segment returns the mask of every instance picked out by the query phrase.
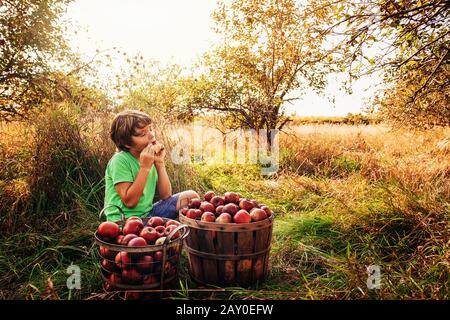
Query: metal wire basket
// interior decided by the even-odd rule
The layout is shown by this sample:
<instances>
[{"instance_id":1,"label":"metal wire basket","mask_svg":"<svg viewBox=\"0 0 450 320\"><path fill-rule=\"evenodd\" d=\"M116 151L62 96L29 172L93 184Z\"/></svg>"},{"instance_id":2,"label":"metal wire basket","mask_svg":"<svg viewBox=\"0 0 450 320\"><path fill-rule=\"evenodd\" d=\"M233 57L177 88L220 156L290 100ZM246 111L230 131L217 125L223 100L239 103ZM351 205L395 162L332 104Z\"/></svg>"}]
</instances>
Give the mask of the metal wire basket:
<instances>
[{"instance_id":1,"label":"metal wire basket","mask_svg":"<svg viewBox=\"0 0 450 320\"><path fill-rule=\"evenodd\" d=\"M99 237L96 230L94 236L95 242L99 247L101 275L107 285L113 288L129 290L161 289L172 281L177 278L180 264L180 257L183 247L183 241L188 235L190 230L188 226L184 224L180 224L167 235L163 244L159 245L150 245L138 247L132 247L125 245L106 242ZM101 218L107 208L114 207L118 208L121 215L121 221L116 222L122 231L125 221L125 216L122 208L115 205L109 205L101 210L99 215L101 220ZM145 226L150 218L142 218ZM165 224L172 219L162 218ZM179 232L179 237L172 239L172 238Z\"/></svg>"}]
</instances>

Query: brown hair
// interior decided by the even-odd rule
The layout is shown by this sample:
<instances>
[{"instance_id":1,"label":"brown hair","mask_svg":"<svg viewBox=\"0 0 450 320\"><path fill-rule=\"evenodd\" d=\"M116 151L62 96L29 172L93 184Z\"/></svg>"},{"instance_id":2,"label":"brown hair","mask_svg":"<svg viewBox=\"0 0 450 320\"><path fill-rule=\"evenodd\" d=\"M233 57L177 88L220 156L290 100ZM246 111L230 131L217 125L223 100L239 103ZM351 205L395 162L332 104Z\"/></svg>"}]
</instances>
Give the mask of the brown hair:
<instances>
[{"instance_id":1,"label":"brown hair","mask_svg":"<svg viewBox=\"0 0 450 320\"><path fill-rule=\"evenodd\" d=\"M152 123L149 116L145 113L137 110L126 110L117 114L114 119L111 125L110 132L110 136L113 141L119 150L126 151L130 149L125 145L131 145L132 141L131 139L132 135L136 134L136 128L142 128Z\"/></svg>"}]
</instances>

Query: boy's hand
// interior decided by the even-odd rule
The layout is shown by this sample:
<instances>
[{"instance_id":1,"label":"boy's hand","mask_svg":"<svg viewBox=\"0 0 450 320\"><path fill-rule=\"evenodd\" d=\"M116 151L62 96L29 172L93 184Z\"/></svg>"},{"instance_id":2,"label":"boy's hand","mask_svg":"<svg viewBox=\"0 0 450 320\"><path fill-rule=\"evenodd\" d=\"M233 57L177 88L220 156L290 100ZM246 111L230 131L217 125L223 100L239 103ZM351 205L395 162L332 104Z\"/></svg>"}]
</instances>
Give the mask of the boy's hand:
<instances>
[{"instance_id":1,"label":"boy's hand","mask_svg":"<svg viewBox=\"0 0 450 320\"><path fill-rule=\"evenodd\" d=\"M139 158L140 166L141 168L150 170L152 166L155 161L155 154L151 144L148 145L148 146L143 149L141 153Z\"/></svg>"},{"instance_id":2,"label":"boy's hand","mask_svg":"<svg viewBox=\"0 0 450 320\"><path fill-rule=\"evenodd\" d=\"M155 165L157 165L164 164L164 160L166 153L166 151L163 145L161 149L158 153L155 153L154 157L154 161Z\"/></svg>"}]
</instances>

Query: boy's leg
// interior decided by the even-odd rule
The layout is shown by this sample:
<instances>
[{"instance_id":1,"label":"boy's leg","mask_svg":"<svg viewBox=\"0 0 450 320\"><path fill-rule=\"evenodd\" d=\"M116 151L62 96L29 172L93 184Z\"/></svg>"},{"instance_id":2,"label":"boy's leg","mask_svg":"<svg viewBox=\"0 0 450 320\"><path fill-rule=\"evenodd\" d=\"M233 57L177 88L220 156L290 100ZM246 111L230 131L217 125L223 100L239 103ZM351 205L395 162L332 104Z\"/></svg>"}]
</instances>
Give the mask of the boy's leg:
<instances>
[{"instance_id":1,"label":"boy's leg","mask_svg":"<svg viewBox=\"0 0 450 320\"><path fill-rule=\"evenodd\" d=\"M183 207L188 205L189 201L193 198L200 197L195 191L191 190L187 190L173 195L165 200L161 200L154 204L152 209L147 215L148 217L153 216L158 216L172 219L176 219L178 216L178 211Z\"/></svg>"}]
</instances>

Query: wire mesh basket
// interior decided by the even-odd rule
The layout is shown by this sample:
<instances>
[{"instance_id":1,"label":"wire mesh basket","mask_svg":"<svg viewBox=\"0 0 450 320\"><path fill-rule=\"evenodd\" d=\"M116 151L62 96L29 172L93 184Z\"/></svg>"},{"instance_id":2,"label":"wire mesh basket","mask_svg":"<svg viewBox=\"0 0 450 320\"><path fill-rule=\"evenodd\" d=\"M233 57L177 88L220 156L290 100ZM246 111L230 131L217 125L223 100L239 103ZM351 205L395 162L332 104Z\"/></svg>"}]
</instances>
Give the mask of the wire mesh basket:
<instances>
[{"instance_id":1,"label":"wire mesh basket","mask_svg":"<svg viewBox=\"0 0 450 320\"><path fill-rule=\"evenodd\" d=\"M129 290L164 289L162 288L177 278L180 264L180 257L183 247L183 241L188 235L190 230L188 226L184 224L179 224L167 234L163 244L134 247L116 243L108 242L100 238L96 230L94 236L95 242L98 246L100 258L101 275L105 282L105 287ZM113 204L102 209L100 213L100 219L107 208L114 207L118 208L121 215L121 221L116 222L122 232L124 226L126 221L123 209ZM141 218L145 227L151 218ZM164 226L173 219L163 218Z\"/></svg>"}]
</instances>

